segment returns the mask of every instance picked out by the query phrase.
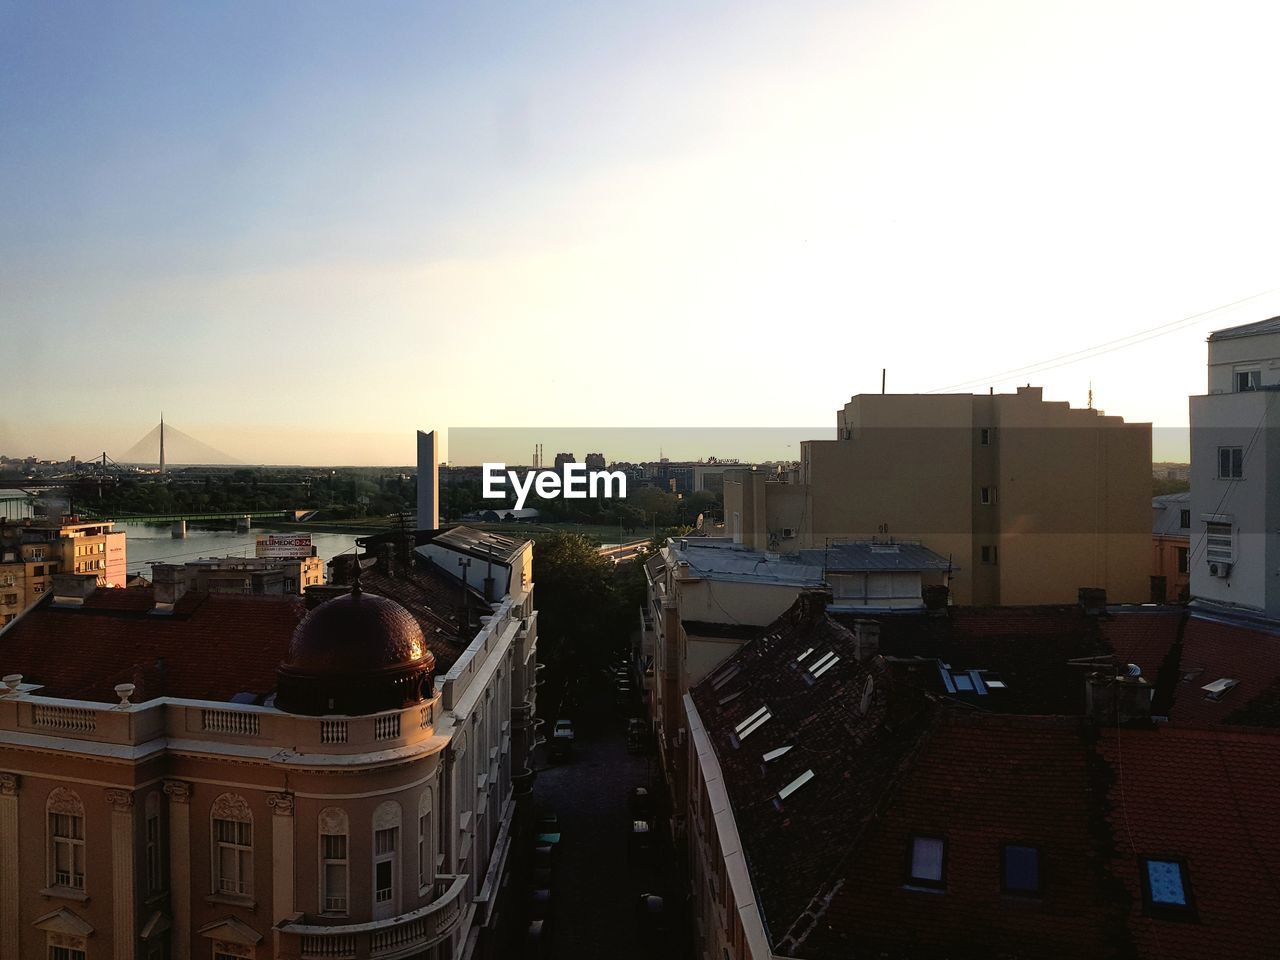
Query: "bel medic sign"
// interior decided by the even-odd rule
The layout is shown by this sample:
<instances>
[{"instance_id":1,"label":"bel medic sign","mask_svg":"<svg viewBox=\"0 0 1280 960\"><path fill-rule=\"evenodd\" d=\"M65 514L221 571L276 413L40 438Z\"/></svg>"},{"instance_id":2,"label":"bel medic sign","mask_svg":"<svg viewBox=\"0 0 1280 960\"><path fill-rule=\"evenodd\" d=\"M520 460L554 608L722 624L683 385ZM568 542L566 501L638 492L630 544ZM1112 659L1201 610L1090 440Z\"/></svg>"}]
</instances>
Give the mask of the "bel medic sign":
<instances>
[{"instance_id":1,"label":"bel medic sign","mask_svg":"<svg viewBox=\"0 0 1280 960\"><path fill-rule=\"evenodd\" d=\"M260 558L283 559L302 559L312 556L312 542L311 533L290 535L267 534L256 537L256 556Z\"/></svg>"}]
</instances>

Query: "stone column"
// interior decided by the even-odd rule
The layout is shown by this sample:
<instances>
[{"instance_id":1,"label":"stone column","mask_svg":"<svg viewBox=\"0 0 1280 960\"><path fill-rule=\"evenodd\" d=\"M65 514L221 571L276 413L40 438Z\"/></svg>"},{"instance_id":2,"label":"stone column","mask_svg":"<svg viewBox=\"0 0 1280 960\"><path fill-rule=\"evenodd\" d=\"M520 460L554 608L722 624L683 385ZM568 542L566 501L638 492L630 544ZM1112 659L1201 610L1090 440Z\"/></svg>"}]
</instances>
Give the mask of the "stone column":
<instances>
[{"instance_id":1,"label":"stone column","mask_svg":"<svg viewBox=\"0 0 1280 960\"><path fill-rule=\"evenodd\" d=\"M295 850L294 821L294 795L289 793L268 793L266 803L273 808L272 829L272 847L273 851L272 872L272 907L271 918L274 923L292 916L295 912Z\"/></svg>"},{"instance_id":2,"label":"stone column","mask_svg":"<svg viewBox=\"0 0 1280 960\"><path fill-rule=\"evenodd\" d=\"M164 783L164 792L169 798L169 837L170 865L169 878L172 919L171 956L176 960L190 960L192 943L191 934L192 886L190 844L190 783L170 779Z\"/></svg>"},{"instance_id":3,"label":"stone column","mask_svg":"<svg viewBox=\"0 0 1280 960\"><path fill-rule=\"evenodd\" d=\"M0 957L20 957L19 930L19 915L18 792L20 778L17 774L0 773Z\"/></svg>"},{"instance_id":4,"label":"stone column","mask_svg":"<svg viewBox=\"0 0 1280 960\"><path fill-rule=\"evenodd\" d=\"M133 960L136 952L136 906L134 819L133 815L134 799L132 792L128 790L108 789L105 800L111 805L113 912L113 957L117 960Z\"/></svg>"}]
</instances>

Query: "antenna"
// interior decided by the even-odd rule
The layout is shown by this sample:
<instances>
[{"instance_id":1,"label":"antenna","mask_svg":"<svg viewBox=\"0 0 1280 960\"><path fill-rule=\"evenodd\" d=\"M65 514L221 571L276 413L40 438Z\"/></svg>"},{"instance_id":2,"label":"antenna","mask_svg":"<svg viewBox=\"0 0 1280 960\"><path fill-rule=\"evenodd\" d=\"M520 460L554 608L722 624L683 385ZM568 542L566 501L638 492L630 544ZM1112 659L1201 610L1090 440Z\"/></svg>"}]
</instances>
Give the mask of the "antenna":
<instances>
[{"instance_id":1,"label":"antenna","mask_svg":"<svg viewBox=\"0 0 1280 960\"><path fill-rule=\"evenodd\" d=\"M1092 385L1092 381L1089 382L1088 397L1088 409L1092 410L1094 405L1093 389Z\"/></svg>"},{"instance_id":2,"label":"antenna","mask_svg":"<svg viewBox=\"0 0 1280 960\"><path fill-rule=\"evenodd\" d=\"M881 393L883 396L886 392L886 383L887 369L882 367L882 376Z\"/></svg>"},{"instance_id":3,"label":"antenna","mask_svg":"<svg viewBox=\"0 0 1280 960\"><path fill-rule=\"evenodd\" d=\"M164 475L165 469L164 427L163 411L161 415L160 428L159 465L159 473Z\"/></svg>"}]
</instances>

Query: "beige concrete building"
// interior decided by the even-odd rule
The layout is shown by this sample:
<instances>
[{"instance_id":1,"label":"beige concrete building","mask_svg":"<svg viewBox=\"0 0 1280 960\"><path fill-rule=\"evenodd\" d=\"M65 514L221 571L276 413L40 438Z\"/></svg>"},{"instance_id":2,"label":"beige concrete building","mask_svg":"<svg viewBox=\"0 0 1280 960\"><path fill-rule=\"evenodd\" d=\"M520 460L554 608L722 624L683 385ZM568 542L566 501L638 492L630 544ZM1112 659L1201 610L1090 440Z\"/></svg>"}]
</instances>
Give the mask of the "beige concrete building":
<instances>
[{"instance_id":1,"label":"beige concrete building","mask_svg":"<svg viewBox=\"0 0 1280 960\"><path fill-rule=\"evenodd\" d=\"M0 522L0 626L15 619L20 612L37 601L51 588L53 576L58 573L93 574L101 586L124 586L126 581L126 533L114 531L112 521L82 522L69 518L61 521L28 520L16 522Z\"/></svg>"},{"instance_id":2,"label":"beige concrete building","mask_svg":"<svg viewBox=\"0 0 1280 960\"><path fill-rule=\"evenodd\" d=\"M1 631L0 635L0 957L65 960L149 958L280 959L497 957L513 837L533 781L526 762L533 734L536 616L532 608L531 544L524 542L493 552L513 574L510 589L492 603L447 575L444 565L379 576L378 585L405 597L403 604L359 587L308 610L300 598L184 593L162 600L151 589L97 590L94 578L60 575L53 593Z\"/></svg>"},{"instance_id":3,"label":"beige concrete building","mask_svg":"<svg viewBox=\"0 0 1280 960\"><path fill-rule=\"evenodd\" d=\"M799 469L770 480L746 471L725 480L726 531L749 548L786 552L823 548L830 543L888 537L919 541L952 562L951 589L957 603L986 605L1074 602L1080 587L1101 587L1112 601L1144 602L1149 594L1151 426L1043 399L1040 388L1024 387L1009 395L859 395L837 413L837 439L804 442Z\"/></svg>"},{"instance_id":4,"label":"beige concrete building","mask_svg":"<svg viewBox=\"0 0 1280 960\"><path fill-rule=\"evenodd\" d=\"M185 590L197 593L218 593L302 595L308 587L325 583L325 560L317 556L296 559L245 557L204 558L182 564L152 564L152 582L182 582Z\"/></svg>"}]
</instances>

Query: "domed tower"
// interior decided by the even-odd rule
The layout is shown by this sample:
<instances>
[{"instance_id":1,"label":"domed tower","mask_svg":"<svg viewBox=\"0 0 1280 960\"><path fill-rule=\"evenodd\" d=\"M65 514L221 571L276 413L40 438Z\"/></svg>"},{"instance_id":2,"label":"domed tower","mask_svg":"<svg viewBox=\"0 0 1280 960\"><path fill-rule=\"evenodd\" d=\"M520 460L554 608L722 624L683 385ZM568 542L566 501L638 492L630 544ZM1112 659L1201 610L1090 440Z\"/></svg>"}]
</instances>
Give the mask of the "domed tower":
<instances>
[{"instance_id":1,"label":"domed tower","mask_svg":"<svg viewBox=\"0 0 1280 960\"><path fill-rule=\"evenodd\" d=\"M357 582L350 593L324 603L312 610L295 629L286 660L278 667L276 707L287 712L311 715L337 714L358 715L396 709L431 698L435 660L413 615L390 599L362 592Z\"/></svg>"}]
</instances>

